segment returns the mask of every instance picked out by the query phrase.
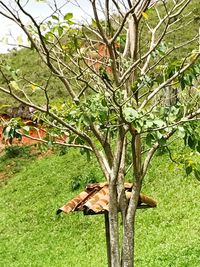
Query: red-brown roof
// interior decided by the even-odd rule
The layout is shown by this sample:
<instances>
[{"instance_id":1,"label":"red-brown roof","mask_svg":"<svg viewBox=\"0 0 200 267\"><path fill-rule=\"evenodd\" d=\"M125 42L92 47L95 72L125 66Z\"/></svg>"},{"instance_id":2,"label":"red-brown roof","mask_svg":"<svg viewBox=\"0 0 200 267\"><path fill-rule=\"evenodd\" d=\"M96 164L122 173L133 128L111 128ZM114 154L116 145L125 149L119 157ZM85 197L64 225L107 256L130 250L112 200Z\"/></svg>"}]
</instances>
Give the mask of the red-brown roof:
<instances>
[{"instance_id":1,"label":"red-brown roof","mask_svg":"<svg viewBox=\"0 0 200 267\"><path fill-rule=\"evenodd\" d=\"M57 210L57 214L63 212L67 213L75 211L83 211L85 215L86 214L99 214L104 213L109 211L109 191L108 184L106 183L98 183L94 184L90 184L86 187L85 191L82 192L62 207ZM157 206L156 201L150 197L147 196L141 193L139 197L138 206L138 208L152 208ZM134 186L130 183L125 183L125 192L128 200L129 198L130 200L131 191L133 187Z\"/></svg>"}]
</instances>

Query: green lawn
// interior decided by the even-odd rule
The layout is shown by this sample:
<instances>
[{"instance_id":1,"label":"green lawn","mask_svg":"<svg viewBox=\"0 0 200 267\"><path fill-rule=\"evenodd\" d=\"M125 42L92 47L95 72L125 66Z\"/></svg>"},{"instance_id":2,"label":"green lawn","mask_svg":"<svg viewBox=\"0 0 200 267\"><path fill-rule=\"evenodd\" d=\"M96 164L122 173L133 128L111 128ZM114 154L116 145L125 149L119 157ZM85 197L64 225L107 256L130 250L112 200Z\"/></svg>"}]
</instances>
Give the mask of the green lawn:
<instances>
[{"instance_id":1,"label":"green lawn","mask_svg":"<svg viewBox=\"0 0 200 267\"><path fill-rule=\"evenodd\" d=\"M102 215L96 216L85 216L81 213L55 215L56 209L79 192L82 188L72 191L72 185L82 176L81 187L94 175L96 180L101 180L101 175L95 165L94 161L87 163L86 159L77 152L72 150L61 156L57 153L37 160L33 157L29 160L20 158L10 159L0 156L0 171L7 167L16 165L12 160L22 163L22 169L18 168L0 189L0 267L7 267L85 267L106 267L106 251L104 227L104 219ZM136 237L136 267L166 267L170 266L183 267L200 267L200 205L199 201L200 191L200 183L192 177L188 177L180 170L170 170L169 161L165 155L161 157L156 155L144 184L143 192L152 196L158 201L157 209L139 210L137 214Z\"/></svg>"}]
</instances>

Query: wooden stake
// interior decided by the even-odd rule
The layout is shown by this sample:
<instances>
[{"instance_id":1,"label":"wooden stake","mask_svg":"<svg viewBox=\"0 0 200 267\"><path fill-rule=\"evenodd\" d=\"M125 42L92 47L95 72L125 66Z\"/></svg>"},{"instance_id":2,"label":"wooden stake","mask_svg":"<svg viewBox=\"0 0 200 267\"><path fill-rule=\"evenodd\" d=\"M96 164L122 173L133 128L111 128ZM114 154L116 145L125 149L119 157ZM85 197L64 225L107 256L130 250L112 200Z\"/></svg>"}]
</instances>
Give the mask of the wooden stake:
<instances>
[{"instance_id":1,"label":"wooden stake","mask_svg":"<svg viewBox=\"0 0 200 267\"><path fill-rule=\"evenodd\" d=\"M110 242L110 237L109 222L109 216L107 211L104 216L105 218L105 228L106 238L107 254L108 263L108 267L111 267L111 257Z\"/></svg>"}]
</instances>

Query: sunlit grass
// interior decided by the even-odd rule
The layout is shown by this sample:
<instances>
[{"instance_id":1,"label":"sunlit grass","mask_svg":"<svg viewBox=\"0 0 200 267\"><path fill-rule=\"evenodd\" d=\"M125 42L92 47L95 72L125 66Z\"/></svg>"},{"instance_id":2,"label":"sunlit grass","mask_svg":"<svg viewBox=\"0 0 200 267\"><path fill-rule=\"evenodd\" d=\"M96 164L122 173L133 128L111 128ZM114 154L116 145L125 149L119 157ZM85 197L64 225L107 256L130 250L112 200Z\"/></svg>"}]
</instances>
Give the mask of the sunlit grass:
<instances>
[{"instance_id":1,"label":"sunlit grass","mask_svg":"<svg viewBox=\"0 0 200 267\"><path fill-rule=\"evenodd\" d=\"M29 266L38 267L106 267L106 253L104 219L103 215L95 216L84 216L82 213L55 215L56 210L81 190L84 184L77 191L72 191L71 184L75 177L86 177L88 173L93 173L99 180L101 176L95 166L95 162L87 163L86 159L77 152L72 151L62 156L56 154L37 160L26 161L26 168L23 168L3 185L0 191L0 267L25 267ZM177 170L169 171L169 161L165 155L155 157L144 185L143 192L154 197L158 202L157 209L139 210L137 214L136 233L136 267L165 267L169 266L186 267L200 267L200 243L199 228L200 206L199 202L200 188L200 183L192 177L185 177L184 172Z\"/></svg>"}]
</instances>

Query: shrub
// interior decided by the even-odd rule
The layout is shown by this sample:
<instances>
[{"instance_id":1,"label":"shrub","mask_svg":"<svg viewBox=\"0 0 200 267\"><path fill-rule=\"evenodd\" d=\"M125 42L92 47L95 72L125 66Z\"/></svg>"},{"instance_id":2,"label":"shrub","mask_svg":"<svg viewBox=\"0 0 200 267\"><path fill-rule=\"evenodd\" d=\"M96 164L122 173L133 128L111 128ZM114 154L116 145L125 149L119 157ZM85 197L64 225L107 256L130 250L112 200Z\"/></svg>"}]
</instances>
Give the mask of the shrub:
<instances>
[{"instance_id":1,"label":"shrub","mask_svg":"<svg viewBox=\"0 0 200 267\"><path fill-rule=\"evenodd\" d=\"M74 191L80 188L81 187L85 188L84 187L88 184L93 183L98 183L100 180L100 178L92 171L87 174L78 175L73 178L71 182L71 190Z\"/></svg>"},{"instance_id":2,"label":"shrub","mask_svg":"<svg viewBox=\"0 0 200 267\"><path fill-rule=\"evenodd\" d=\"M14 145L10 146L7 146L5 149L5 157L9 158L26 157L30 157L31 147L29 146L23 146Z\"/></svg>"}]
</instances>

